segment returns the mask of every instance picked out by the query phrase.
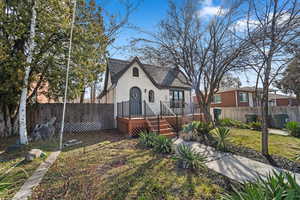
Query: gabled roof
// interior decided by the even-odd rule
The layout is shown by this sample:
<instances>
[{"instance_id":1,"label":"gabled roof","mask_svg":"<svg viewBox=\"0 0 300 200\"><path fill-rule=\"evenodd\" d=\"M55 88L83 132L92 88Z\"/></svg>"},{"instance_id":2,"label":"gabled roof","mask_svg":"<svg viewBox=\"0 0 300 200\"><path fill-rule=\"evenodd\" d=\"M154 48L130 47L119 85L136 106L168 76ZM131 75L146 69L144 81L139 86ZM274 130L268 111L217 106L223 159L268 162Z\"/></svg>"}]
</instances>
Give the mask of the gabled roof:
<instances>
[{"instance_id":1,"label":"gabled roof","mask_svg":"<svg viewBox=\"0 0 300 200\"><path fill-rule=\"evenodd\" d=\"M191 89L191 86L186 77L181 71L175 68L167 67L163 67L146 64L141 63L139 59L136 56L132 61L128 61L116 59L111 58L108 60L107 71L109 71L111 76L112 85L115 85L121 77L134 62L137 62L145 73L156 87L161 88L174 88ZM107 76L106 79L108 78Z\"/></svg>"}]
</instances>

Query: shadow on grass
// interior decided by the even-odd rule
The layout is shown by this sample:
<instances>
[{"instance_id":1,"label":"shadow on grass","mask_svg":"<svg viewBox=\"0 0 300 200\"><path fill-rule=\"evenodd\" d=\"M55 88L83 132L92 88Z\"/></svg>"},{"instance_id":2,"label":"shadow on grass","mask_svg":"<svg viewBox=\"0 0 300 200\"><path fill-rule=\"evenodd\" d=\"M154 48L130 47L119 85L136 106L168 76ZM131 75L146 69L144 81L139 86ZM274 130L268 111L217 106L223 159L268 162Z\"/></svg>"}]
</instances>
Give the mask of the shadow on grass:
<instances>
[{"instance_id":1,"label":"shadow on grass","mask_svg":"<svg viewBox=\"0 0 300 200\"><path fill-rule=\"evenodd\" d=\"M163 158L162 156L158 155L159 156L155 156L149 160L135 168L133 168L126 172L128 174L123 176L124 172L123 172L116 177L117 176L114 176L110 178L106 181L109 185L110 183L111 188L107 191L103 195L101 199L111 199L118 200L125 199L128 195L133 187L140 182L144 178L146 171L152 168L160 163ZM129 172L129 171L133 171L134 172Z\"/></svg>"}]
</instances>

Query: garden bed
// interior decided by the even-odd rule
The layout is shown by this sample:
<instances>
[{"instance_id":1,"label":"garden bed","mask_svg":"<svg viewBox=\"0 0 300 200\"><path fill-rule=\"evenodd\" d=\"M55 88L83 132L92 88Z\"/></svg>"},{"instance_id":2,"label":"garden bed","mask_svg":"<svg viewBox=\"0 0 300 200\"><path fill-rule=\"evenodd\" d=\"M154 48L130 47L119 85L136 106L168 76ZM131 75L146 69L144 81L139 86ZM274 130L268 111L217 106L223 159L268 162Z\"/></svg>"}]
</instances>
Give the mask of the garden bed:
<instances>
[{"instance_id":1,"label":"garden bed","mask_svg":"<svg viewBox=\"0 0 300 200\"><path fill-rule=\"evenodd\" d=\"M231 134L229 138L229 142L227 145L227 151L237 155L241 156L271 165L276 167L281 168L298 173L300 173L300 162L291 160L300 154L300 139L289 136L274 135L270 134L269 138L269 142L270 156L268 157L264 156L260 151L260 146L261 142L260 137L261 133L253 130L232 128L231 130ZM212 147L217 148L217 142L212 138L204 140L198 140L199 142Z\"/></svg>"}]
</instances>

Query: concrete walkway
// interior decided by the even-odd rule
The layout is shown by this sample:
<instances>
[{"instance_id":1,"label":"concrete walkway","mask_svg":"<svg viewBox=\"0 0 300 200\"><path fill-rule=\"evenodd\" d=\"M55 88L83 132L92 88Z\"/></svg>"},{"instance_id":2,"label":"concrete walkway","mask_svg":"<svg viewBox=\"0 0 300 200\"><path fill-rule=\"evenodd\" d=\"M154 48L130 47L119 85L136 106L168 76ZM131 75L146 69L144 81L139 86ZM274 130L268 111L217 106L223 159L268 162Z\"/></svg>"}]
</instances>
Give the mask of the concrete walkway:
<instances>
[{"instance_id":1,"label":"concrete walkway","mask_svg":"<svg viewBox=\"0 0 300 200\"><path fill-rule=\"evenodd\" d=\"M46 173L50 167L55 161L60 153L60 151L55 151L57 152L52 152L46 160L42 163L40 165L36 170L32 176L28 178L21 188L20 189L13 198L12 200L25 200L29 198L27 197L30 197L32 193L32 189L37 186L41 181L43 177Z\"/></svg>"},{"instance_id":2,"label":"concrete walkway","mask_svg":"<svg viewBox=\"0 0 300 200\"><path fill-rule=\"evenodd\" d=\"M272 128L268 129L269 131L269 133L274 134L287 136L290 134L288 132L283 130L277 129L270 129Z\"/></svg>"},{"instance_id":3,"label":"concrete walkway","mask_svg":"<svg viewBox=\"0 0 300 200\"><path fill-rule=\"evenodd\" d=\"M196 142L186 142L181 139L177 139L174 143L176 145L183 144L187 144L191 146L194 150L203 154L207 156L208 160L206 164L208 168L213 170L230 178L242 183L246 181L251 181L255 180L259 176L265 178L266 176L274 171L285 171L287 170L280 169L267 164L252 160L241 156L235 155L229 153L225 153L217 151L213 148ZM295 177L298 184L300 184L300 174L291 173L295 175Z\"/></svg>"}]
</instances>

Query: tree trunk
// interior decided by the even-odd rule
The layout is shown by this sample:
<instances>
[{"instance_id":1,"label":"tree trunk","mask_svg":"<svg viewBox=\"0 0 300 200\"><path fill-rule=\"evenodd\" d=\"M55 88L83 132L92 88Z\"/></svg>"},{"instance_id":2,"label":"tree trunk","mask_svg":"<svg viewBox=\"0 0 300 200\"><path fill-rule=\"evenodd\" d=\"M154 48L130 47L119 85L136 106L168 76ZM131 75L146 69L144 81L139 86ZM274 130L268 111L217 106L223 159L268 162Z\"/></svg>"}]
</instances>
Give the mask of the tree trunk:
<instances>
[{"instance_id":1,"label":"tree trunk","mask_svg":"<svg viewBox=\"0 0 300 200\"><path fill-rule=\"evenodd\" d=\"M262 121L262 141L261 139L262 152L264 155L268 155L269 154L268 149L268 93L264 92L263 97L263 99L261 103L261 107Z\"/></svg>"},{"instance_id":2,"label":"tree trunk","mask_svg":"<svg viewBox=\"0 0 300 200\"><path fill-rule=\"evenodd\" d=\"M86 88L84 88L81 94L80 101L80 103L84 103L85 89Z\"/></svg>"},{"instance_id":3,"label":"tree trunk","mask_svg":"<svg viewBox=\"0 0 300 200\"><path fill-rule=\"evenodd\" d=\"M212 117L210 113L210 108L211 102L206 101L202 101L204 100L200 97L200 91L197 91L196 89L196 95L199 106L200 107L202 112L203 112L205 122L209 122L207 123L213 122Z\"/></svg>"},{"instance_id":4,"label":"tree trunk","mask_svg":"<svg viewBox=\"0 0 300 200\"><path fill-rule=\"evenodd\" d=\"M27 132L26 121L26 109L27 95L28 81L31 68L34 46L35 29L36 23L36 9L35 11L36 4L34 0L33 0L32 11L32 15L30 29L30 36L28 54L27 58L27 62L28 66L26 66L25 70L25 74L23 84L23 86L20 99L19 114L19 128L20 140L20 144L28 144Z\"/></svg>"}]
</instances>

